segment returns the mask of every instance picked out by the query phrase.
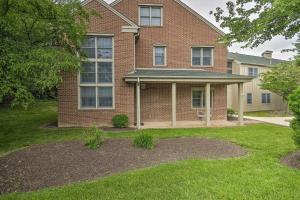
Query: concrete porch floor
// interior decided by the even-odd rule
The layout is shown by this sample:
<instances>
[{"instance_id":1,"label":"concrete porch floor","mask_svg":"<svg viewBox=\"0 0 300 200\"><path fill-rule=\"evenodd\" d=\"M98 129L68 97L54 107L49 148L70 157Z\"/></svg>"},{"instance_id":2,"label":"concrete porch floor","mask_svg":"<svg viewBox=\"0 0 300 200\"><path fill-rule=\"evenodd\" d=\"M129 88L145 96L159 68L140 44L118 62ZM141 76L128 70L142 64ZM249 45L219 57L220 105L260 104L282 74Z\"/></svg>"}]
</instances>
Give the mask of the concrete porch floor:
<instances>
[{"instance_id":1,"label":"concrete porch floor","mask_svg":"<svg viewBox=\"0 0 300 200\"><path fill-rule=\"evenodd\" d=\"M176 123L176 127L172 127L172 122L170 121L164 121L162 122L144 122L144 126L141 126L142 129L155 128L200 128L207 127L205 121L177 121ZM217 120L212 120L211 122L211 126L209 127L230 127L239 126L238 121ZM245 121L245 124L256 123L258 122L250 121Z\"/></svg>"}]
</instances>

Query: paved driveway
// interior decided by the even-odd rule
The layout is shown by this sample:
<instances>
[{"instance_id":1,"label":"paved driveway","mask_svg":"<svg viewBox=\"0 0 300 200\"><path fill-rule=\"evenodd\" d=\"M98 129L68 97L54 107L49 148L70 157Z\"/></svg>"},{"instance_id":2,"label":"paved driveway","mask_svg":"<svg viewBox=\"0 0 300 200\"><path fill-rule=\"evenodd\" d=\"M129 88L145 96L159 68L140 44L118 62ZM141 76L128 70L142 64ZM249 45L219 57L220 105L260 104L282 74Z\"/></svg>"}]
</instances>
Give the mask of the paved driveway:
<instances>
[{"instance_id":1,"label":"paved driveway","mask_svg":"<svg viewBox=\"0 0 300 200\"><path fill-rule=\"evenodd\" d=\"M244 119L249 119L263 122L277 125L284 126L289 126L289 124L293 117L256 117L248 116L244 116Z\"/></svg>"}]
</instances>

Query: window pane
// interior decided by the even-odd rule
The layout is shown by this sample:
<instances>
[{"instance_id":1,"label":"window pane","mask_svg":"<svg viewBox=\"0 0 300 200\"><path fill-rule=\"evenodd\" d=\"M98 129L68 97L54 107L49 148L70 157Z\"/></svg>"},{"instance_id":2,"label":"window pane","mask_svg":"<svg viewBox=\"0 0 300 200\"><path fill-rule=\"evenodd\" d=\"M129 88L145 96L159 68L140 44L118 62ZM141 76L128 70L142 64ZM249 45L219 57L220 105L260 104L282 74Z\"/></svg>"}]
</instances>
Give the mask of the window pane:
<instances>
[{"instance_id":1,"label":"window pane","mask_svg":"<svg viewBox=\"0 0 300 200\"><path fill-rule=\"evenodd\" d=\"M110 37L98 37L97 40L97 54L98 58L112 58L112 38Z\"/></svg>"},{"instance_id":2,"label":"window pane","mask_svg":"<svg viewBox=\"0 0 300 200\"><path fill-rule=\"evenodd\" d=\"M262 94L262 103L266 103L266 95L264 94Z\"/></svg>"},{"instance_id":3,"label":"window pane","mask_svg":"<svg viewBox=\"0 0 300 200\"><path fill-rule=\"evenodd\" d=\"M150 17L150 7L141 7L140 10L140 16L143 17Z\"/></svg>"},{"instance_id":4,"label":"window pane","mask_svg":"<svg viewBox=\"0 0 300 200\"><path fill-rule=\"evenodd\" d=\"M99 107L112 107L113 103L113 99L111 98L113 98L112 87L98 87L98 101Z\"/></svg>"},{"instance_id":5,"label":"window pane","mask_svg":"<svg viewBox=\"0 0 300 200\"><path fill-rule=\"evenodd\" d=\"M211 65L212 53L212 48L203 48L203 65Z\"/></svg>"},{"instance_id":6,"label":"window pane","mask_svg":"<svg viewBox=\"0 0 300 200\"><path fill-rule=\"evenodd\" d=\"M151 10L151 15L152 17L156 17L160 18L161 16L161 7L152 7Z\"/></svg>"},{"instance_id":7,"label":"window pane","mask_svg":"<svg viewBox=\"0 0 300 200\"><path fill-rule=\"evenodd\" d=\"M165 47L155 47L155 65L164 65L165 63Z\"/></svg>"},{"instance_id":8,"label":"window pane","mask_svg":"<svg viewBox=\"0 0 300 200\"><path fill-rule=\"evenodd\" d=\"M110 62L98 62L98 82L101 83L112 83L112 63Z\"/></svg>"},{"instance_id":9,"label":"window pane","mask_svg":"<svg viewBox=\"0 0 300 200\"><path fill-rule=\"evenodd\" d=\"M96 106L96 87L80 87L81 106L81 107L86 108L95 108Z\"/></svg>"},{"instance_id":10,"label":"window pane","mask_svg":"<svg viewBox=\"0 0 300 200\"><path fill-rule=\"evenodd\" d=\"M93 37L89 37L85 39L81 47L81 52L88 58L95 58L95 38Z\"/></svg>"},{"instance_id":11,"label":"window pane","mask_svg":"<svg viewBox=\"0 0 300 200\"><path fill-rule=\"evenodd\" d=\"M193 48L192 51L192 65L201 65L201 48Z\"/></svg>"},{"instance_id":12,"label":"window pane","mask_svg":"<svg viewBox=\"0 0 300 200\"><path fill-rule=\"evenodd\" d=\"M94 62L82 62L82 70L80 74L80 82L83 83L95 83L96 81L95 64Z\"/></svg>"},{"instance_id":13,"label":"window pane","mask_svg":"<svg viewBox=\"0 0 300 200\"><path fill-rule=\"evenodd\" d=\"M140 25L147 26L151 25L150 24L150 17L141 17L140 21Z\"/></svg>"},{"instance_id":14,"label":"window pane","mask_svg":"<svg viewBox=\"0 0 300 200\"><path fill-rule=\"evenodd\" d=\"M154 26L161 26L161 18L152 18L151 21L151 25Z\"/></svg>"},{"instance_id":15,"label":"window pane","mask_svg":"<svg viewBox=\"0 0 300 200\"><path fill-rule=\"evenodd\" d=\"M198 90L194 90L193 92L192 90L192 103L194 108L198 108L202 107L201 103L203 102L202 97L202 91Z\"/></svg>"},{"instance_id":16,"label":"window pane","mask_svg":"<svg viewBox=\"0 0 300 200\"><path fill-rule=\"evenodd\" d=\"M249 93L247 95L247 104L252 104L252 95L253 94Z\"/></svg>"}]
</instances>

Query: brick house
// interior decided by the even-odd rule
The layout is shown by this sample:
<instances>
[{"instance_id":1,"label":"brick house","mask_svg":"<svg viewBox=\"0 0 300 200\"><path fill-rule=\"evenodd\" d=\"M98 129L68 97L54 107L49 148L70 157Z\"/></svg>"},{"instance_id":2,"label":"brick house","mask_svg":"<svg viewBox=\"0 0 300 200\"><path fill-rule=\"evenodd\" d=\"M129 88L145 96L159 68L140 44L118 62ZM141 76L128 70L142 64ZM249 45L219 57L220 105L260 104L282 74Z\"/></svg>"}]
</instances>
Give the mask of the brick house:
<instances>
[{"instance_id":1,"label":"brick house","mask_svg":"<svg viewBox=\"0 0 300 200\"><path fill-rule=\"evenodd\" d=\"M60 127L73 127L90 126L93 122L100 126L111 125L111 118L117 114L126 114L130 120L130 125L139 128L146 122L168 122L175 127L177 121L204 121L209 127L211 120L226 120L227 110L227 84L239 84L239 121L242 125L243 103L243 83L250 81L252 77L231 74L227 74L227 47L218 42L218 37L224 33L179 0L117 0L110 5L101 0L87 0L82 3L86 8L96 10L101 16L94 16L90 19L87 38L82 47L82 51L89 57L81 63L83 70L79 73L65 73L58 92L59 98L59 109L58 122Z\"/></svg>"}]
</instances>

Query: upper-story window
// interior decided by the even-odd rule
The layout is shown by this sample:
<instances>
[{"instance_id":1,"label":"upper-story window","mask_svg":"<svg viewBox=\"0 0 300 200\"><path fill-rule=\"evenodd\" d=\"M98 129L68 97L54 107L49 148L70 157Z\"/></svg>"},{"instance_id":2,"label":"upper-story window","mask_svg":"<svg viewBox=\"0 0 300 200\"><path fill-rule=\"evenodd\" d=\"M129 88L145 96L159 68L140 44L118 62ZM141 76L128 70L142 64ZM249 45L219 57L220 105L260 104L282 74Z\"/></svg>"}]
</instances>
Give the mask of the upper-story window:
<instances>
[{"instance_id":1,"label":"upper-story window","mask_svg":"<svg viewBox=\"0 0 300 200\"><path fill-rule=\"evenodd\" d=\"M144 5L146 6L140 6L139 9L139 25L144 26L162 26L162 7L160 6L148 6Z\"/></svg>"},{"instance_id":2,"label":"upper-story window","mask_svg":"<svg viewBox=\"0 0 300 200\"><path fill-rule=\"evenodd\" d=\"M227 62L227 73L232 74L233 72L233 63L231 62Z\"/></svg>"},{"instance_id":3,"label":"upper-story window","mask_svg":"<svg viewBox=\"0 0 300 200\"><path fill-rule=\"evenodd\" d=\"M258 68L254 68L250 67L248 69L248 74L249 76L253 76L257 77L258 75Z\"/></svg>"},{"instance_id":4,"label":"upper-story window","mask_svg":"<svg viewBox=\"0 0 300 200\"><path fill-rule=\"evenodd\" d=\"M212 66L213 64L213 48L211 47L193 47L192 50L192 66Z\"/></svg>"},{"instance_id":5,"label":"upper-story window","mask_svg":"<svg viewBox=\"0 0 300 200\"><path fill-rule=\"evenodd\" d=\"M114 109L114 81L113 77L114 73L113 66L113 37L103 36L88 36L81 47L81 51L85 54L87 58L83 60L81 65L82 69L79 76L79 108L84 109Z\"/></svg>"},{"instance_id":6,"label":"upper-story window","mask_svg":"<svg viewBox=\"0 0 300 200\"><path fill-rule=\"evenodd\" d=\"M154 66L166 66L166 47L164 46L155 46L154 48L153 57L154 61L153 62Z\"/></svg>"}]
</instances>

